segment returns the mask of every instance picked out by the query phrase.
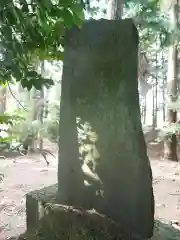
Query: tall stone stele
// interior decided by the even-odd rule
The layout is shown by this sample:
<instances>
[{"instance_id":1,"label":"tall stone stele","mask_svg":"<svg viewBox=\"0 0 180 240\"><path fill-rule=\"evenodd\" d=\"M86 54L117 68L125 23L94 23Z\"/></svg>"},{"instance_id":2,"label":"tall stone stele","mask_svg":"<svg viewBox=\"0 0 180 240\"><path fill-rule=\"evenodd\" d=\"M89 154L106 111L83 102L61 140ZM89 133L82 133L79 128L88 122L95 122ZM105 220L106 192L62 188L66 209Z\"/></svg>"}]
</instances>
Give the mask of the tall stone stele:
<instances>
[{"instance_id":1,"label":"tall stone stele","mask_svg":"<svg viewBox=\"0 0 180 240\"><path fill-rule=\"evenodd\" d=\"M66 34L65 43L65 54L63 71L60 116L60 152L58 171L58 193L60 203L88 208L93 208L121 224L126 229L145 237L150 237L153 231L154 215L154 201L152 185L152 175L149 160L147 156L145 143L142 130L140 115L137 74L138 52L138 33L131 19L123 20L102 20L92 20L86 21L81 30L74 27ZM86 138L83 143L79 144L79 132L77 132L77 118L81 118L81 123L89 123L89 129L86 133ZM81 150L83 145L86 149L83 154ZM88 165L92 172L86 170Z\"/></svg>"}]
</instances>

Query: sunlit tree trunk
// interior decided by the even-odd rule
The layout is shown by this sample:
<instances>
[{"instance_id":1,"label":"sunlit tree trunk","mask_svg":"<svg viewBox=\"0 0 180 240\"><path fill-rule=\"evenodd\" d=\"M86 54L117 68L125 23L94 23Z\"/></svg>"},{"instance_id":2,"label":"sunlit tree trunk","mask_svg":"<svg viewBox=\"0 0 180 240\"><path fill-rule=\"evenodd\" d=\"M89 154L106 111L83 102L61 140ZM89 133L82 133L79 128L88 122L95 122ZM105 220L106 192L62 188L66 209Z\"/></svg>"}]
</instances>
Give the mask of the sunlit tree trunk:
<instances>
[{"instance_id":1,"label":"sunlit tree trunk","mask_svg":"<svg viewBox=\"0 0 180 240\"><path fill-rule=\"evenodd\" d=\"M165 73L163 69L162 74L162 86L163 84L162 89L162 94L163 104L162 108L163 122L165 122L166 117L165 102L165 96L166 82L167 78L166 80L166 71ZM164 60L163 52L162 50L162 55L161 60L163 68L164 70L164 65L165 61Z\"/></svg>"},{"instance_id":2,"label":"sunlit tree trunk","mask_svg":"<svg viewBox=\"0 0 180 240\"><path fill-rule=\"evenodd\" d=\"M44 105L43 103L40 107L39 120L41 124L42 126L43 124L44 120L43 122L44 112ZM39 146L40 150L44 149L43 148L43 140L42 133L40 132L38 133L39 137L38 135L39 140L38 138ZM42 89L40 94L40 98L43 99L44 99L44 89Z\"/></svg>"},{"instance_id":3,"label":"sunlit tree trunk","mask_svg":"<svg viewBox=\"0 0 180 240\"><path fill-rule=\"evenodd\" d=\"M123 12L123 4L124 0L109 0L108 2L107 15L108 19L113 19L117 20L122 18Z\"/></svg>"},{"instance_id":4,"label":"sunlit tree trunk","mask_svg":"<svg viewBox=\"0 0 180 240\"><path fill-rule=\"evenodd\" d=\"M142 121L145 126L146 122L146 111L147 113L146 104L146 95L144 96L143 97L141 111L141 115Z\"/></svg>"},{"instance_id":5,"label":"sunlit tree trunk","mask_svg":"<svg viewBox=\"0 0 180 240\"><path fill-rule=\"evenodd\" d=\"M40 107L39 119L41 123L42 125L43 123L44 109L44 105L43 103ZM41 151L43 148L43 138L41 132L39 134L39 147ZM45 66L44 61L42 61L41 66L41 75L43 75L45 71ZM41 91L40 95L40 99L44 101L44 88L42 88Z\"/></svg>"},{"instance_id":6,"label":"sunlit tree trunk","mask_svg":"<svg viewBox=\"0 0 180 240\"><path fill-rule=\"evenodd\" d=\"M0 114L3 114L6 110L6 90L7 90L5 86L3 88L1 85L0 96Z\"/></svg>"},{"instance_id":7,"label":"sunlit tree trunk","mask_svg":"<svg viewBox=\"0 0 180 240\"><path fill-rule=\"evenodd\" d=\"M154 127L157 127L157 121L158 107L158 76L157 67L158 63L157 54L156 52L156 69L155 84L155 118Z\"/></svg>"},{"instance_id":8,"label":"sunlit tree trunk","mask_svg":"<svg viewBox=\"0 0 180 240\"><path fill-rule=\"evenodd\" d=\"M29 152L34 151L36 150L37 144L36 140L37 134L37 133L34 127L32 127L32 122L36 120L37 118L36 103L37 101L36 96L36 92L37 90L33 87L31 91L30 92L30 105L29 112L28 123L30 131L29 134L29 139L31 139L31 144L29 146Z\"/></svg>"},{"instance_id":9,"label":"sunlit tree trunk","mask_svg":"<svg viewBox=\"0 0 180 240\"><path fill-rule=\"evenodd\" d=\"M153 82L152 93L153 97L152 98L152 125L154 129L156 126L156 118L155 103L155 85Z\"/></svg>"},{"instance_id":10,"label":"sunlit tree trunk","mask_svg":"<svg viewBox=\"0 0 180 240\"><path fill-rule=\"evenodd\" d=\"M167 87L167 93L169 101L174 101L177 97L177 47L175 43L169 47L168 67ZM176 134L171 134L173 135L165 140L164 151L164 158L169 160L178 161L177 152L177 143ZM176 0L176 4L172 5L171 8L171 22L172 30L174 30L177 28L178 18L178 5L180 4ZM174 111L170 109L167 109L167 114L166 118L167 122L169 125L176 122L177 120L177 111Z\"/></svg>"},{"instance_id":11,"label":"sunlit tree trunk","mask_svg":"<svg viewBox=\"0 0 180 240\"><path fill-rule=\"evenodd\" d=\"M16 102L17 107L19 110L22 106L19 104L25 101L24 100L24 98L23 100L25 93L25 92L20 82L18 82L17 85L17 91L19 98L18 96L18 101L19 99L20 103L17 101ZM24 105L23 103L22 105Z\"/></svg>"}]
</instances>

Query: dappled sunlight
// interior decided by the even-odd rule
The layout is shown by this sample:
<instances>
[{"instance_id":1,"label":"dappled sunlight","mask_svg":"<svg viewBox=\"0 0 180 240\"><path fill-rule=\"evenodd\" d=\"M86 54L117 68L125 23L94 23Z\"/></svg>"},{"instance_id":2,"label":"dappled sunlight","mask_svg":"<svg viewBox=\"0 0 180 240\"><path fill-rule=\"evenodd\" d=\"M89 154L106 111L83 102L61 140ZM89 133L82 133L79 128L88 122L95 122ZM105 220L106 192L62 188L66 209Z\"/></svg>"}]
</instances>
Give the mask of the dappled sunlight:
<instances>
[{"instance_id":1,"label":"dappled sunlight","mask_svg":"<svg viewBox=\"0 0 180 240\"><path fill-rule=\"evenodd\" d=\"M76 118L77 126L78 137L79 149L79 156L81 163L82 170L84 174L85 179L84 180L84 184L87 188L89 187L93 187L94 183L96 186L94 189L94 193L97 197L97 195L101 195L102 197L102 191L103 193L102 186L103 184L97 173L97 164L102 160L100 156L100 154L97 147L97 143L99 139L99 137L97 133L93 129L92 125L88 122L80 118Z\"/></svg>"}]
</instances>

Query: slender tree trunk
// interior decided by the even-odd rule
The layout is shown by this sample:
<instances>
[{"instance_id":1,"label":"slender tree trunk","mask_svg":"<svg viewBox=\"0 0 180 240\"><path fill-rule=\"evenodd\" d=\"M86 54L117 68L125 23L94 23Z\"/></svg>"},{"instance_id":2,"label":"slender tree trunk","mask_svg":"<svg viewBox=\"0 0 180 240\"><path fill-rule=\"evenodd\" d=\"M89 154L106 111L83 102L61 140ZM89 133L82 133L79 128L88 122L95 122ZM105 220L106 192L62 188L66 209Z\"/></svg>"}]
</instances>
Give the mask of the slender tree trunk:
<instances>
[{"instance_id":1,"label":"slender tree trunk","mask_svg":"<svg viewBox=\"0 0 180 240\"><path fill-rule=\"evenodd\" d=\"M36 137L37 139L37 133L34 128L33 130L32 123L32 122L36 120L37 119L36 102L37 102L36 95L36 90L34 87L31 89L30 96L30 103L29 116L27 121L28 121L29 128L31 129L31 130L28 137L29 137L31 144L32 145L29 145L28 153L29 151L29 154L32 150L34 152L36 150L37 146Z\"/></svg>"},{"instance_id":2,"label":"slender tree trunk","mask_svg":"<svg viewBox=\"0 0 180 240\"><path fill-rule=\"evenodd\" d=\"M156 126L156 118L155 103L155 83L153 83L152 90L152 96L153 94L152 101L153 101L152 104L152 125L154 129Z\"/></svg>"},{"instance_id":3,"label":"slender tree trunk","mask_svg":"<svg viewBox=\"0 0 180 240\"><path fill-rule=\"evenodd\" d=\"M22 95L24 95L23 92L24 94L24 90L21 84L21 83L18 82L17 85L17 89L18 95L21 97L18 98L21 103L22 99L24 100ZM16 104L16 105L19 110L21 107L18 101Z\"/></svg>"},{"instance_id":4,"label":"slender tree trunk","mask_svg":"<svg viewBox=\"0 0 180 240\"><path fill-rule=\"evenodd\" d=\"M43 122L44 112L44 105L45 104L41 105L40 110L39 119L41 123L42 126L43 124L44 120ZM37 133L39 134L39 147L41 151L43 148L43 138L41 132ZM40 98L43 99L44 99L44 89L41 90Z\"/></svg>"},{"instance_id":5,"label":"slender tree trunk","mask_svg":"<svg viewBox=\"0 0 180 240\"><path fill-rule=\"evenodd\" d=\"M173 45L169 47L168 67L167 89L168 99L171 101L175 101L173 100L177 98L177 48L176 44L173 44ZM164 158L169 160L178 161L177 152L177 139L175 134L171 134L173 135L165 140L164 149ZM171 14L172 28L174 31L177 27L178 17L178 2L171 7ZM174 111L170 109L167 109L167 115L166 117L169 124L175 123L177 120L177 111Z\"/></svg>"},{"instance_id":6,"label":"slender tree trunk","mask_svg":"<svg viewBox=\"0 0 180 240\"><path fill-rule=\"evenodd\" d=\"M41 123L41 125L42 125L44 121L43 122L44 112L44 105L43 103L40 107L40 110L39 119ZM43 148L43 138L41 133L39 133L39 147L41 151ZM42 61L41 66L41 75L43 75L45 71L45 65L44 61ZM40 96L41 101L43 99L44 101L44 87L41 91Z\"/></svg>"},{"instance_id":7,"label":"slender tree trunk","mask_svg":"<svg viewBox=\"0 0 180 240\"><path fill-rule=\"evenodd\" d=\"M155 86L155 127L157 127L157 121L158 107L158 79L157 64L158 64L157 53L156 54L156 71Z\"/></svg>"},{"instance_id":8,"label":"slender tree trunk","mask_svg":"<svg viewBox=\"0 0 180 240\"><path fill-rule=\"evenodd\" d=\"M123 2L125 1L121 0L109 0L108 2L107 15L108 19L113 19L117 20L122 18L123 12Z\"/></svg>"},{"instance_id":9,"label":"slender tree trunk","mask_svg":"<svg viewBox=\"0 0 180 240\"><path fill-rule=\"evenodd\" d=\"M3 114L6 110L6 89L7 91L6 87L1 87L0 100L0 114Z\"/></svg>"},{"instance_id":10,"label":"slender tree trunk","mask_svg":"<svg viewBox=\"0 0 180 240\"><path fill-rule=\"evenodd\" d=\"M163 84L162 89L162 93L163 105L162 109L163 117L163 121L164 123L166 118L165 103L165 96L166 82L166 74L163 70L162 75ZM162 52L162 64L164 70L164 61L163 50Z\"/></svg>"},{"instance_id":11,"label":"slender tree trunk","mask_svg":"<svg viewBox=\"0 0 180 240\"><path fill-rule=\"evenodd\" d=\"M145 126L146 122L146 111L147 113L146 104L146 94L144 97L144 109L143 113L144 111L143 116L143 123Z\"/></svg>"}]
</instances>

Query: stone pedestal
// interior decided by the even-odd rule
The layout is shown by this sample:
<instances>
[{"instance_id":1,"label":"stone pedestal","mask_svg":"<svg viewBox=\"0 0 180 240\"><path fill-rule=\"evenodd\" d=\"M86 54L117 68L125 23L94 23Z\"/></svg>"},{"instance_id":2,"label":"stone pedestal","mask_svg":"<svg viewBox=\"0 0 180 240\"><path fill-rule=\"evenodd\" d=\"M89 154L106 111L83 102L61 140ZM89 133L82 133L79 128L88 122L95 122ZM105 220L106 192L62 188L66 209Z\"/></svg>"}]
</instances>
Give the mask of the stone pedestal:
<instances>
[{"instance_id":1,"label":"stone pedestal","mask_svg":"<svg viewBox=\"0 0 180 240\"><path fill-rule=\"evenodd\" d=\"M56 195L57 186L51 186L46 188L28 193L26 198L27 220L27 229L26 233L22 234L19 239L31 239L38 240L36 239L51 240L67 239L80 240L94 239L105 240L115 239L124 240L147 240L137 235L124 230L120 225L105 216L98 213L94 210L76 209L70 206L68 206L57 204Z\"/></svg>"},{"instance_id":2,"label":"stone pedestal","mask_svg":"<svg viewBox=\"0 0 180 240\"><path fill-rule=\"evenodd\" d=\"M57 197L56 199L58 186L59 185L55 184L41 189L30 192L26 195L26 223L27 231L31 231L33 229L37 229L40 220L43 214L43 203L57 203Z\"/></svg>"}]
</instances>

